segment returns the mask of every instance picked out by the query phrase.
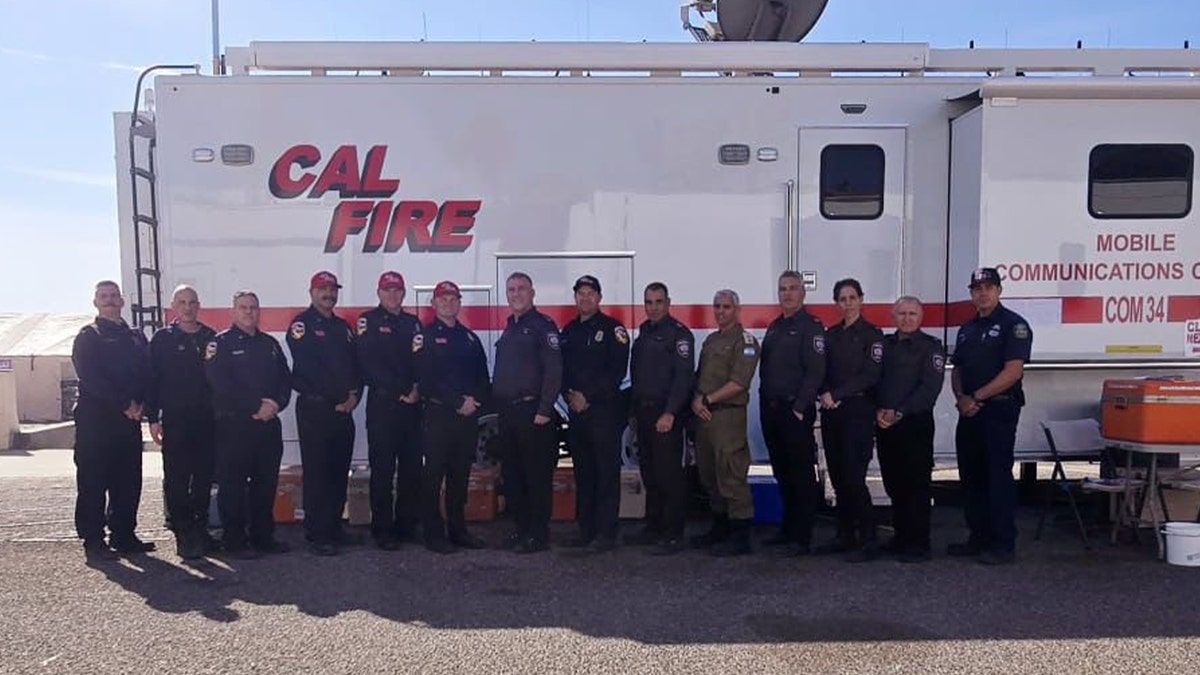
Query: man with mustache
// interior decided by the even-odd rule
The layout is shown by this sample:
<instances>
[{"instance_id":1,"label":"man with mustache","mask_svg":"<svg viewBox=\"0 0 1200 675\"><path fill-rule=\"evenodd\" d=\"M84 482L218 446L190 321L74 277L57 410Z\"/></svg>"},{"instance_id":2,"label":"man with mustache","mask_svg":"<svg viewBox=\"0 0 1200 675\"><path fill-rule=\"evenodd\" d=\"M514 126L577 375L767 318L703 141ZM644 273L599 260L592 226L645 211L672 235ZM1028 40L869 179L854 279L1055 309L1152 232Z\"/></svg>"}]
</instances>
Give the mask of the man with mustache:
<instances>
[{"instance_id":1,"label":"man with mustache","mask_svg":"<svg viewBox=\"0 0 1200 675\"><path fill-rule=\"evenodd\" d=\"M74 520L77 533L90 560L113 559L117 553L135 554L153 551L155 544L141 541L135 534L142 479L142 446L141 423L149 378L148 346L143 334L127 325L121 315L124 302L119 286L113 280L96 283L93 303L99 313L95 321L81 329L73 343L72 359L79 383L79 394L74 413L76 436L74 459L77 469L77 495ZM110 539L104 541L106 524Z\"/></svg>"},{"instance_id":2,"label":"man with mustache","mask_svg":"<svg viewBox=\"0 0 1200 675\"><path fill-rule=\"evenodd\" d=\"M310 283L311 306L293 319L287 339L293 359L293 387L299 395L296 408L297 422L303 469L304 524L312 553L323 556L337 555L342 545L362 543L344 531L341 518L346 501L348 476L356 430L351 414L359 403L362 384L356 357L353 331L345 321L334 314L340 285L333 272L321 271L312 276Z\"/></svg>"}]
</instances>

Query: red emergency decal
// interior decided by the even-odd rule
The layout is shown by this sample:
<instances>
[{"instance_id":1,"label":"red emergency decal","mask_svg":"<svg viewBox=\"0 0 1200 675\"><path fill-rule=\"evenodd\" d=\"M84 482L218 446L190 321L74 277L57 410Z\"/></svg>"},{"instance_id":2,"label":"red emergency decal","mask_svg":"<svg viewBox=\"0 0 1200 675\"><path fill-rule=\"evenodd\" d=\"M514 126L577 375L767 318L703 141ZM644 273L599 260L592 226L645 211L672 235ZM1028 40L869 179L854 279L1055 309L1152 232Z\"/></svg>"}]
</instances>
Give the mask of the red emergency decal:
<instances>
[{"instance_id":1,"label":"red emergency decal","mask_svg":"<svg viewBox=\"0 0 1200 675\"><path fill-rule=\"evenodd\" d=\"M324 249L326 253L335 253L342 248L348 236L359 233L366 225L367 218L372 208L372 202L364 200L352 200L339 203L335 209L332 218Z\"/></svg>"},{"instance_id":2,"label":"red emergency decal","mask_svg":"<svg viewBox=\"0 0 1200 675\"><path fill-rule=\"evenodd\" d=\"M396 252L407 242L411 252L423 252L428 251L433 241L428 228L437 215L438 208L436 203L427 201L406 201L398 203L394 211L384 253Z\"/></svg>"},{"instance_id":3,"label":"red emergency decal","mask_svg":"<svg viewBox=\"0 0 1200 675\"><path fill-rule=\"evenodd\" d=\"M303 169L310 168L318 163L321 157L319 150L313 145L297 145L284 152L273 166L269 178L268 184L271 194L280 199L289 199L297 197L310 187L316 179L316 174L304 172L296 179L291 178L291 166L296 165Z\"/></svg>"},{"instance_id":4,"label":"red emergency decal","mask_svg":"<svg viewBox=\"0 0 1200 675\"><path fill-rule=\"evenodd\" d=\"M400 185L400 179L383 176L388 145L374 145L369 148L360 169L357 145L342 145L335 150L318 173L304 172L294 176L294 168L310 169L322 161L322 154L315 145L301 144L284 151L273 165L268 180L268 189L278 199L293 199L304 195L308 199L320 199L329 192L336 191L341 200L334 208L324 249L326 253L339 253L350 236L365 232L362 251L366 253L395 253L406 245L412 253L465 251L473 241L472 230L482 206L482 200L448 200L440 203L427 200L392 200Z\"/></svg>"}]
</instances>

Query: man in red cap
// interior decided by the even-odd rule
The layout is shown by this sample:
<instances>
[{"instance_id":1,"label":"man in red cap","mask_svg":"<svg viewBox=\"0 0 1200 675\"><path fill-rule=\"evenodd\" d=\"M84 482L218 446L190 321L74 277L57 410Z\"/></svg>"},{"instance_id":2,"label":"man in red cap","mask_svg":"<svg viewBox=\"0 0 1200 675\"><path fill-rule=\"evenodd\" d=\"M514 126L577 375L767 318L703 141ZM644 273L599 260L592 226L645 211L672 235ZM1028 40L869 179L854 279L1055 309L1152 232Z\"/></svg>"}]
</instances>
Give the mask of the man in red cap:
<instances>
[{"instance_id":1,"label":"man in red cap","mask_svg":"<svg viewBox=\"0 0 1200 675\"><path fill-rule=\"evenodd\" d=\"M421 325L416 316L403 310L406 289L403 275L394 271L386 271L379 277L377 292L379 306L361 315L356 324L358 358L368 390L366 409L366 422L371 472L370 481L371 529L376 545L383 550L395 550L403 539L410 538L420 517L419 506L420 481L422 461L418 437L420 413L415 356L420 344ZM393 496L393 480L396 488Z\"/></svg>"},{"instance_id":2,"label":"man in red cap","mask_svg":"<svg viewBox=\"0 0 1200 675\"><path fill-rule=\"evenodd\" d=\"M437 317L424 328L422 339L413 342L420 374L421 392L425 407L423 426L424 463L422 508L424 515L424 533L426 548L437 553L452 553L460 548L481 549L484 543L466 530L464 513L470 469L477 446L479 413L490 392L488 364L481 342L475 333L458 321L462 295L456 283L443 281L436 286L432 301ZM438 501L444 479L446 520L441 517Z\"/></svg>"},{"instance_id":3,"label":"man in red cap","mask_svg":"<svg viewBox=\"0 0 1200 675\"><path fill-rule=\"evenodd\" d=\"M333 312L341 286L333 272L323 271L313 275L310 284L311 306L292 320L287 339L293 362L293 387L299 394L296 411L303 470L304 524L311 551L318 555L337 555L339 545L358 543L342 529L341 516L345 505L348 475L355 435L352 413L359 403L362 384L355 353L354 334L350 326Z\"/></svg>"}]
</instances>

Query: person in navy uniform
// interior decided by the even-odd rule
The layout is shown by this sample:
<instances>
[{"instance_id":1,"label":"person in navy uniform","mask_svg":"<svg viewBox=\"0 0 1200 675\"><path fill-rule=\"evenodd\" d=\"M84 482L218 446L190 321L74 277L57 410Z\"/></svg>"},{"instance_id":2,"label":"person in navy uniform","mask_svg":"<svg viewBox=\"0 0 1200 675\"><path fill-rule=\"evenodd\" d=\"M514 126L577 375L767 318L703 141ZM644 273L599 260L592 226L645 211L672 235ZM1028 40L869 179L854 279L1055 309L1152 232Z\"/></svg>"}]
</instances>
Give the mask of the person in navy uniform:
<instances>
[{"instance_id":1,"label":"person in navy uniform","mask_svg":"<svg viewBox=\"0 0 1200 675\"><path fill-rule=\"evenodd\" d=\"M465 510L470 471L478 445L478 415L489 398L490 386L487 359L479 336L460 322L461 291L453 281L442 281L435 287L432 300L436 317L411 339L411 352L416 354L424 408L422 429L423 433L424 466L421 503L425 546L433 552L445 554L456 552L459 548L481 549L485 543L466 529ZM440 506L443 481L445 486L445 504L446 516L443 521Z\"/></svg>"},{"instance_id":2,"label":"person in navy uniform","mask_svg":"<svg viewBox=\"0 0 1200 675\"><path fill-rule=\"evenodd\" d=\"M260 309L257 294L244 290L234 294L232 327L218 334L207 346L205 353L205 373L211 390L216 423L217 469L219 487L218 508L222 526L222 546L229 555L242 558L255 558L265 554L285 553L290 547L274 538L273 508L283 450L282 427L277 415L288 406L291 395L291 377L282 348L277 340L259 329Z\"/></svg>"},{"instance_id":3,"label":"person in navy uniform","mask_svg":"<svg viewBox=\"0 0 1200 675\"><path fill-rule=\"evenodd\" d=\"M883 354L883 333L861 315L863 292L858 280L848 278L835 283L833 295L844 318L825 332L825 343L827 355L826 380L820 398L822 410L822 435L829 475L836 493L837 537L819 550L824 553L849 552L848 562L862 562L875 559L878 547L872 499L866 483L866 472L873 455L875 416L875 389L880 377Z\"/></svg>"},{"instance_id":4,"label":"person in navy uniform","mask_svg":"<svg viewBox=\"0 0 1200 675\"><path fill-rule=\"evenodd\" d=\"M646 497L645 518L642 530L626 539L627 543L655 546L649 553L655 555L671 555L687 547L683 537L686 514L687 486L683 465L684 442L683 431L694 379L694 335L687 327L670 315L670 298L667 286L661 282L652 282L644 289L644 306L647 318L640 326L637 339L633 343L630 370L632 393L632 412L638 440L638 460Z\"/></svg>"},{"instance_id":5,"label":"person in navy uniform","mask_svg":"<svg viewBox=\"0 0 1200 675\"><path fill-rule=\"evenodd\" d=\"M619 321L601 310L602 291L600 281L593 275L585 275L578 278L573 287L578 316L566 325L560 335L563 366L562 393L570 411L568 443L575 473L578 534L567 546L600 553L616 548L619 526L621 449L622 431L626 421L626 411L620 396L620 387L626 375L630 351L628 332Z\"/></svg>"},{"instance_id":6,"label":"person in navy uniform","mask_svg":"<svg viewBox=\"0 0 1200 675\"><path fill-rule=\"evenodd\" d=\"M903 296L894 303L892 313L897 330L884 339L882 371L876 399L876 438L880 468L885 488L892 502L894 537L883 549L903 562L922 562L930 559L931 472L933 465L934 420L933 409L944 382L945 351L940 340L920 330L923 314L922 302L911 296Z\"/></svg>"},{"instance_id":7,"label":"person in navy uniform","mask_svg":"<svg viewBox=\"0 0 1200 675\"><path fill-rule=\"evenodd\" d=\"M215 427L211 391L205 376L204 351L215 336L215 331L198 320L200 301L194 288L182 284L173 291L171 308L176 318L169 326L157 332L150 343L151 381L144 410L154 441L162 448L164 504L169 528L175 534L178 555L185 559L194 559L216 548L207 530L210 496L215 467L214 431Z\"/></svg>"},{"instance_id":8,"label":"person in navy uniform","mask_svg":"<svg viewBox=\"0 0 1200 675\"><path fill-rule=\"evenodd\" d=\"M360 543L359 539L346 533L342 526L342 515L346 500L348 476L355 437L355 426L351 415L359 403L362 384L356 357L353 331L345 321L334 314L340 286L334 273L322 271L312 276L310 284L311 307L295 317L289 329L287 340L293 363L293 387L298 394L296 414L303 469L302 489L305 513L304 524L312 553L324 556L337 555L340 546Z\"/></svg>"},{"instance_id":9,"label":"person in navy uniform","mask_svg":"<svg viewBox=\"0 0 1200 675\"><path fill-rule=\"evenodd\" d=\"M396 550L402 541L411 537L421 517L420 500L422 461L418 432L420 428L420 406L413 338L422 332L417 316L402 309L406 293L404 277L397 272L387 271L379 277L377 288L379 306L361 315L356 324L358 358L367 388L366 419L371 475L370 480L371 532L377 547L386 550Z\"/></svg>"},{"instance_id":10,"label":"person in navy uniform","mask_svg":"<svg viewBox=\"0 0 1200 675\"><path fill-rule=\"evenodd\" d=\"M513 272L506 280L506 297L512 313L496 346L496 358L493 376L493 395L499 415L499 442L503 456L502 474L507 507L514 514L515 526L505 545L523 554L545 551L549 546L549 521L551 516L553 477L558 458L555 403L561 387L562 367L559 332L552 319L538 311L533 304L535 293L531 278L523 272Z\"/></svg>"},{"instance_id":11,"label":"person in navy uniform","mask_svg":"<svg viewBox=\"0 0 1200 675\"><path fill-rule=\"evenodd\" d=\"M1012 474L1015 439L1020 410L1025 401L1022 386L1024 364L1030 360L1033 333L1026 319L1001 305L1002 280L997 269L984 267L973 271L969 286L971 299L978 312L978 316L960 328L953 357L952 385L960 417L956 430L956 454L965 501L964 510L970 534L968 541L949 545L947 553L953 556L976 556L984 564L1008 564L1015 561L1015 530L1016 490Z\"/></svg>"},{"instance_id":12,"label":"person in navy uniform","mask_svg":"<svg viewBox=\"0 0 1200 675\"><path fill-rule=\"evenodd\" d=\"M769 326L763 340L760 367L760 421L782 502L782 519L779 532L764 542L767 546L778 546L782 556L797 556L809 553L816 509L821 498L821 487L816 477L817 447L814 432L818 392L826 376L824 325L804 308L806 292L800 273L790 270L782 273L778 280L778 294L781 313Z\"/></svg>"},{"instance_id":13,"label":"person in navy uniform","mask_svg":"<svg viewBox=\"0 0 1200 675\"><path fill-rule=\"evenodd\" d=\"M148 346L143 334L127 325L121 316L124 301L117 283L105 280L96 284L93 303L98 313L95 320L80 330L73 342L72 360L78 379L79 395L74 412L76 436L74 452L77 486L74 520L78 537L82 539L86 557L92 560L113 559L117 553L133 554L154 551L155 544L141 541L135 533L142 483L142 442L141 423L149 380ZM105 542L105 526L110 538Z\"/></svg>"}]
</instances>

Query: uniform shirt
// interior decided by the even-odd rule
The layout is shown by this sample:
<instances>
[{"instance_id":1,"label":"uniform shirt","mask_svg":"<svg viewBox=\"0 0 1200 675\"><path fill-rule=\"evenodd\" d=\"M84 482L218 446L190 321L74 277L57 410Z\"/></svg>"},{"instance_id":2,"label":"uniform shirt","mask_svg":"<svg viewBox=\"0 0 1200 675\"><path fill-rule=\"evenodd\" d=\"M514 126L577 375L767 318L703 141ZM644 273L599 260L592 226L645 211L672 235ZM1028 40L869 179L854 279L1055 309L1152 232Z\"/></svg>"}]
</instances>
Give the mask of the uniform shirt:
<instances>
[{"instance_id":1,"label":"uniform shirt","mask_svg":"<svg viewBox=\"0 0 1200 675\"><path fill-rule=\"evenodd\" d=\"M80 330L73 342L72 360L79 382L79 400L105 403L123 411L132 404L145 402L150 379L149 370L148 345L142 333L129 327L123 320L113 321L97 317L95 321Z\"/></svg>"},{"instance_id":2,"label":"uniform shirt","mask_svg":"<svg viewBox=\"0 0 1200 675\"><path fill-rule=\"evenodd\" d=\"M176 322L157 332L150 342L151 383L148 389L144 412L151 423L158 423L161 410L198 409L210 409L212 405L210 388L205 375L204 354L206 348L216 335L213 329L201 323L195 333L188 333Z\"/></svg>"},{"instance_id":3,"label":"uniform shirt","mask_svg":"<svg viewBox=\"0 0 1200 675\"><path fill-rule=\"evenodd\" d=\"M883 332L864 318L860 318L848 327L842 321L826 330L825 343L827 353L825 390L837 401L856 396L872 397L880 377L883 354Z\"/></svg>"},{"instance_id":4,"label":"uniform shirt","mask_svg":"<svg viewBox=\"0 0 1200 675\"><path fill-rule=\"evenodd\" d=\"M538 399L538 414L552 416L562 381L562 365L559 332L552 319L532 308L519 318L510 316L503 332L497 343L493 390L498 403L504 404L530 397Z\"/></svg>"},{"instance_id":5,"label":"uniform shirt","mask_svg":"<svg viewBox=\"0 0 1200 675\"><path fill-rule=\"evenodd\" d=\"M280 412L288 406L291 394L291 378L283 351L278 341L268 334L259 331L251 335L234 326L216 335L205 349L205 372L212 391L214 410L218 416L250 417L258 411L264 399L270 399L279 405Z\"/></svg>"},{"instance_id":6,"label":"uniform shirt","mask_svg":"<svg viewBox=\"0 0 1200 675\"><path fill-rule=\"evenodd\" d=\"M353 334L348 324L337 315L327 318L321 315L315 307L311 306L292 321L287 340L293 363L293 387L302 396L318 397L337 404L344 402L352 392L357 395L361 390L362 384L356 358Z\"/></svg>"},{"instance_id":7,"label":"uniform shirt","mask_svg":"<svg viewBox=\"0 0 1200 675\"><path fill-rule=\"evenodd\" d=\"M731 398L720 402L720 405L745 406L749 401L749 388L758 362L760 349L757 339L738 323L726 330L711 333L705 340L702 347L697 374L697 394L709 395L731 381L741 385L745 390Z\"/></svg>"},{"instance_id":8,"label":"uniform shirt","mask_svg":"<svg viewBox=\"0 0 1200 675\"><path fill-rule=\"evenodd\" d=\"M1005 363L1011 360L1030 361L1033 333L1025 319L999 304L988 317L978 316L960 328L952 361L959 370L963 393L969 395L986 385L1002 371ZM1024 399L1021 379L1009 389L997 395L1011 395L1019 405L1024 405Z\"/></svg>"},{"instance_id":9,"label":"uniform shirt","mask_svg":"<svg viewBox=\"0 0 1200 675\"><path fill-rule=\"evenodd\" d=\"M694 336L691 330L672 317L668 316L656 322L646 321L641 324L637 338L633 343L630 370L634 400L664 402L664 413L678 414L686 409L691 392L694 374Z\"/></svg>"},{"instance_id":10,"label":"uniform shirt","mask_svg":"<svg viewBox=\"0 0 1200 675\"><path fill-rule=\"evenodd\" d=\"M897 331L884 338L882 373L876 396L877 406L882 409L892 409L904 415L931 413L943 386L945 358L943 345L939 339L919 330L909 335L904 335Z\"/></svg>"},{"instance_id":11,"label":"uniform shirt","mask_svg":"<svg viewBox=\"0 0 1200 675\"><path fill-rule=\"evenodd\" d=\"M422 332L412 337L409 352L415 354L422 398L426 401L451 407L456 410L461 407L467 395L473 397L480 405L484 405L490 392L490 387L487 358L478 336L459 321L452 327L440 320L436 319L423 328Z\"/></svg>"},{"instance_id":12,"label":"uniform shirt","mask_svg":"<svg viewBox=\"0 0 1200 675\"><path fill-rule=\"evenodd\" d=\"M571 390L581 392L590 404L615 400L620 393L620 386L626 375L629 356L629 336L623 325L617 319L599 312L585 321L576 316L562 331L560 337L563 366L562 390L564 395Z\"/></svg>"},{"instance_id":13,"label":"uniform shirt","mask_svg":"<svg viewBox=\"0 0 1200 675\"><path fill-rule=\"evenodd\" d=\"M763 340L760 372L760 396L765 399L794 399L793 410L802 412L816 401L819 389L824 381L826 368L825 357L824 327L819 320L802 308L792 317L779 316L769 326Z\"/></svg>"},{"instance_id":14,"label":"uniform shirt","mask_svg":"<svg viewBox=\"0 0 1200 675\"><path fill-rule=\"evenodd\" d=\"M407 395L416 381L417 377L413 346L415 337L421 333L422 327L416 316L406 312L393 314L380 306L361 315L357 321L356 330L356 346L363 377L372 395L383 394L394 400Z\"/></svg>"}]
</instances>

